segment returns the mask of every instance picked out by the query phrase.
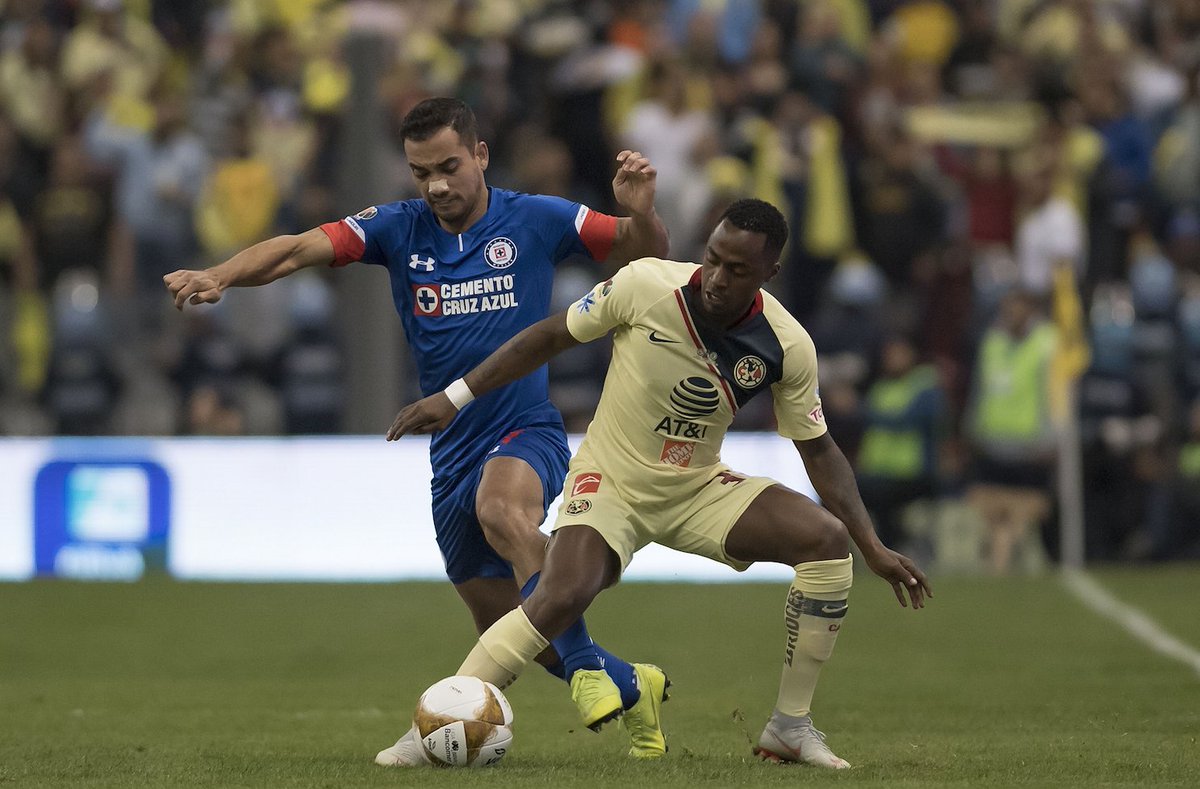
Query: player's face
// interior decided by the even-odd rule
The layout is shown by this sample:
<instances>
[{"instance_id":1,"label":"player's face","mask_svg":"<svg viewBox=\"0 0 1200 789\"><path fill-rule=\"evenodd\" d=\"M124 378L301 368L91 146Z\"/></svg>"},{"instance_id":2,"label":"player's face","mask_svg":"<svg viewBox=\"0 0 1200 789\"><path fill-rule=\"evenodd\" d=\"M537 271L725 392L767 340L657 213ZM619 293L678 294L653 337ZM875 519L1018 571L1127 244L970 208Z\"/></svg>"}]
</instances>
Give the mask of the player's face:
<instances>
[{"instance_id":1,"label":"player's face","mask_svg":"<svg viewBox=\"0 0 1200 789\"><path fill-rule=\"evenodd\" d=\"M409 165L422 197L445 228L457 232L463 230L486 212L486 187L484 176L489 157L486 143L479 141L472 148L467 146L452 128L445 127L425 141L406 140L404 146Z\"/></svg>"},{"instance_id":2,"label":"player's face","mask_svg":"<svg viewBox=\"0 0 1200 789\"><path fill-rule=\"evenodd\" d=\"M700 310L708 320L723 326L736 322L750 309L760 288L779 271L779 263L764 250L765 235L736 228L722 221L709 237L701 267Z\"/></svg>"}]
</instances>

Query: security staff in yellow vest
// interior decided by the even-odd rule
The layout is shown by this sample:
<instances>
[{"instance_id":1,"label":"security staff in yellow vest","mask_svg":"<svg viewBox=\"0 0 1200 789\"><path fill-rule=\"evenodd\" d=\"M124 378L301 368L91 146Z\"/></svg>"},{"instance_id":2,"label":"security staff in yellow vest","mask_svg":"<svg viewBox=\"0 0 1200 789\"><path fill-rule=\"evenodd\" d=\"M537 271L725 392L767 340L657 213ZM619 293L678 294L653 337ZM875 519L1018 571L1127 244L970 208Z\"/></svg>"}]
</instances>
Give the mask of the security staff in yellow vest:
<instances>
[{"instance_id":1,"label":"security staff in yellow vest","mask_svg":"<svg viewBox=\"0 0 1200 789\"><path fill-rule=\"evenodd\" d=\"M903 540L900 514L908 504L934 494L937 482L939 447L944 425L945 401L935 368L928 364L918 364L918 352L910 338L895 334L884 341L880 354L880 377L870 388L866 396L863 437L858 451L856 467L860 491L879 533L896 544Z\"/></svg>"},{"instance_id":2,"label":"security staff in yellow vest","mask_svg":"<svg viewBox=\"0 0 1200 789\"><path fill-rule=\"evenodd\" d=\"M986 332L979 347L966 425L973 452L973 483L967 492L968 502L983 516L989 531L991 568L998 573L1008 570L1015 548L1049 515L1051 482L1054 461L1055 437L1050 415L1049 372L1057 341L1056 329L1041 316L1037 296L1016 288L1003 298L996 321Z\"/></svg>"}]
</instances>

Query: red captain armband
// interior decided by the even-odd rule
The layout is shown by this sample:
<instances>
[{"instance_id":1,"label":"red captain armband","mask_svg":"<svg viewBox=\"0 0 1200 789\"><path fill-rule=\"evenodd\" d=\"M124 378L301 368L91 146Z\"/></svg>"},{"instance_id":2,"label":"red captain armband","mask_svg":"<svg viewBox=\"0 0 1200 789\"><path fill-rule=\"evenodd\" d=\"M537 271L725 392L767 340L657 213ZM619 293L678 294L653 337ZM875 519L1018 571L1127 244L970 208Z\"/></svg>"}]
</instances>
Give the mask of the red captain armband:
<instances>
[{"instance_id":1,"label":"red captain armband","mask_svg":"<svg viewBox=\"0 0 1200 789\"><path fill-rule=\"evenodd\" d=\"M365 251L365 235L359 227L351 225L352 217L339 221L322 224L318 227L325 233L332 243L335 255L335 259L331 266L336 267L344 266L352 262L360 260Z\"/></svg>"},{"instance_id":2,"label":"red captain armband","mask_svg":"<svg viewBox=\"0 0 1200 789\"><path fill-rule=\"evenodd\" d=\"M616 239L618 221L616 217L597 212L581 205L575 220L575 226L581 240L587 249L592 258L598 261L607 260Z\"/></svg>"}]
</instances>

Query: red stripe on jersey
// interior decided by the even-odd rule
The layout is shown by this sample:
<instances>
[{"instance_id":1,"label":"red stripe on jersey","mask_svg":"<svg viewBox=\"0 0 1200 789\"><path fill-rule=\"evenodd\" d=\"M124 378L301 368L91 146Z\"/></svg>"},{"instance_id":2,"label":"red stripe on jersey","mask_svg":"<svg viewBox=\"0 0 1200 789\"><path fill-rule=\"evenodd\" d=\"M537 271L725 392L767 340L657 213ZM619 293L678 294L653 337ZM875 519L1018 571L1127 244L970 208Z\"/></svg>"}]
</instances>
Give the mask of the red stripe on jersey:
<instances>
[{"instance_id":1,"label":"red stripe on jersey","mask_svg":"<svg viewBox=\"0 0 1200 789\"><path fill-rule=\"evenodd\" d=\"M579 229L579 236L593 259L603 261L608 258L616 239L618 221L616 217L604 214L589 209Z\"/></svg>"},{"instance_id":2,"label":"red stripe on jersey","mask_svg":"<svg viewBox=\"0 0 1200 789\"><path fill-rule=\"evenodd\" d=\"M365 250L365 242L343 220L323 224L319 226L331 241L334 249L335 258L331 266L338 267L360 260Z\"/></svg>"},{"instance_id":3,"label":"red stripe on jersey","mask_svg":"<svg viewBox=\"0 0 1200 789\"><path fill-rule=\"evenodd\" d=\"M736 328L748 322L755 316L759 314L763 311L763 296L761 290L756 293L754 301L751 306L743 316L729 328Z\"/></svg>"},{"instance_id":4,"label":"red stripe on jersey","mask_svg":"<svg viewBox=\"0 0 1200 789\"><path fill-rule=\"evenodd\" d=\"M738 411L737 401L724 378L708 356L708 352L694 327L681 290L675 290L675 296L685 325L699 353L706 363L710 371L715 375L728 399L731 409L735 415Z\"/></svg>"}]
</instances>

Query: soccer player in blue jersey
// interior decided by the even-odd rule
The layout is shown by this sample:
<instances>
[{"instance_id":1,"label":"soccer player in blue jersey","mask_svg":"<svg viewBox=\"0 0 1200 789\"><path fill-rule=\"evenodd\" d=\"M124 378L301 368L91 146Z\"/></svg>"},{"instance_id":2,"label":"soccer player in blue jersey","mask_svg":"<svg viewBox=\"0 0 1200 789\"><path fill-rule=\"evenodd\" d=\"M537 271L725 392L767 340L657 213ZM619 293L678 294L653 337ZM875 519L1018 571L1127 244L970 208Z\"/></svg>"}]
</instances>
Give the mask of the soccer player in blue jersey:
<instances>
[{"instance_id":1,"label":"soccer player in blue jersey","mask_svg":"<svg viewBox=\"0 0 1200 789\"><path fill-rule=\"evenodd\" d=\"M444 390L518 332L548 316L554 265L574 254L621 262L668 252L668 235L654 208L656 170L639 152L621 151L613 184L614 196L629 217L610 217L563 198L519 193L486 186L489 151L469 107L456 99L436 98L421 102L405 118L400 128L408 163L422 198L380 205L298 235L279 236L252 246L211 269L175 271L163 278L177 307L217 301L228 287L263 285L311 265L341 266L357 261L385 266L396 306L416 359L421 390L427 395ZM547 539L539 529L549 504L559 494L570 455L561 417L548 398L548 373L544 367L463 407L455 420L431 441L433 519L447 574L470 610L480 633L518 605L537 585ZM569 682L585 724L594 729L623 714L635 757L656 757L664 751L657 713L668 683L661 669L647 664L631 664L595 647L580 618L538 658L549 670ZM422 763L419 744L411 731L375 758L379 764L401 766Z\"/></svg>"},{"instance_id":2,"label":"soccer player in blue jersey","mask_svg":"<svg viewBox=\"0 0 1200 789\"><path fill-rule=\"evenodd\" d=\"M810 708L821 668L830 657L845 616L852 579L851 538L870 569L891 584L900 604L921 608L931 589L924 574L909 558L887 548L874 533L849 465L827 431L819 395L816 350L807 332L762 286L776 275L789 230L780 211L760 200L742 200L731 205L710 237L699 264L648 258L634 261L565 310L518 334L446 393L434 394L400 412L389 431L389 441L408 433L439 431L455 417L462 390L481 396L550 360L557 352L613 333L612 359L596 414L568 471L568 484L537 592L485 632L457 672L508 685L546 644L580 616L599 592L617 582L635 552L651 542L710 558L741 571L757 561L780 562L796 571L785 605L786 646L777 702L754 750L763 759L841 769L851 766L830 749L811 721ZM741 475L721 462L720 447L734 416L753 396L770 391L780 435L793 440L823 507L767 477Z\"/></svg>"}]
</instances>

